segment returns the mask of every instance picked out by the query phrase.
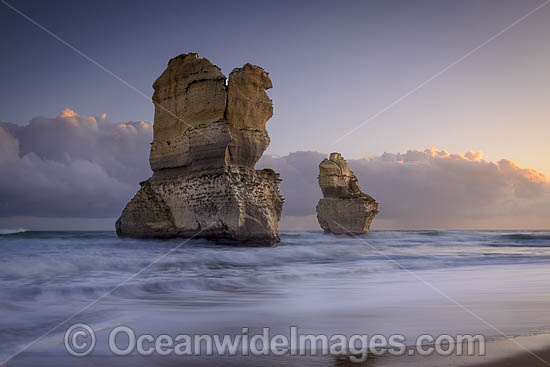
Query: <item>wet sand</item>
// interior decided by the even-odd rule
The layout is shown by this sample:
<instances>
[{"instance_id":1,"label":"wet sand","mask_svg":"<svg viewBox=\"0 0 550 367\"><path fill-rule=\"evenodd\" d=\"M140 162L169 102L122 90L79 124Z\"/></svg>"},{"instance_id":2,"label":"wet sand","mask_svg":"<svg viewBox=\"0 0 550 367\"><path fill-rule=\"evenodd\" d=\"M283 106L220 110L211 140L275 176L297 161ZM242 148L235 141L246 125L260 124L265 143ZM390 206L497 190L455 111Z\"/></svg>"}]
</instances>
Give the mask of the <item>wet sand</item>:
<instances>
[{"instance_id":1,"label":"wet sand","mask_svg":"<svg viewBox=\"0 0 550 367\"><path fill-rule=\"evenodd\" d=\"M94 366L110 366L119 367L136 366L140 367L161 366L187 366L208 367L227 366L231 367L256 366L278 366L301 367L316 366L339 367L363 367L367 366L386 367L439 367L443 366L474 367L550 367L550 333L487 341L487 352L485 356L442 356L434 355L425 357L416 355L412 356L408 355L397 357L386 355L378 357L370 355L364 363L352 363L348 357L312 356L231 356L225 357L213 356L191 357L161 357L157 356L145 357L133 355L126 357L118 357L107 355L93 355L82 358L73 357L67 354L25 353L8 362L5 366L37 367L48 366L56 367L71 366L89 367Z\"/></svg>"}]
</instances>

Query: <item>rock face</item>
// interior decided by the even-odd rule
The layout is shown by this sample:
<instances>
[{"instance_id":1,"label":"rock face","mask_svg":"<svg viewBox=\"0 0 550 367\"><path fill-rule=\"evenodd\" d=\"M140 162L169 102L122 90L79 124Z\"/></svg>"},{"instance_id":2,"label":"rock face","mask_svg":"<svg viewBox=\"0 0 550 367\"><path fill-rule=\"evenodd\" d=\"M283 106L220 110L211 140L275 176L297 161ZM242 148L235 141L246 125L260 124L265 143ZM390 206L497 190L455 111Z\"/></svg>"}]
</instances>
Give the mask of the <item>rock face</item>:
<instances>
[{"instance_id":1,"label":"rock face","mask_svg":"<svg viewBox=\"0 0 550 367\"><path fill-rule=\"evenodd\" d=\"M319 200L316 208L318 221L322 229L328 232L336 234L360 234L367 233L374 218L378 211L378 203L370 196L362 192L361 188L355 175L349 168L346 162L340 153L331 153L330 158L322 161L319 166L319 173L318 180L324 197Z\"/></svg>"},{"instance_id":2,"label":"rock face","mask_svg":"<svg viewBox=\"0 0 550 367\"><path fill-rule=\"evenodd\" d=\"M273 113L272 103L265 91L273 86L268 74L260 67L249 64L231 71L228 83L218 67L195 53L181 55L170 60L166 69L153 85L155 109L154 136L149 159L154 176L141 184L141 188L127 205L116 224L117 235L143 238L158 237L201 237L228 242L255 244L272 244L279 241L278 226L284 200L278 189L279 175L270 170L257 171L253 168L270 142L265 126Z\"/></svg>"}]
</instances>

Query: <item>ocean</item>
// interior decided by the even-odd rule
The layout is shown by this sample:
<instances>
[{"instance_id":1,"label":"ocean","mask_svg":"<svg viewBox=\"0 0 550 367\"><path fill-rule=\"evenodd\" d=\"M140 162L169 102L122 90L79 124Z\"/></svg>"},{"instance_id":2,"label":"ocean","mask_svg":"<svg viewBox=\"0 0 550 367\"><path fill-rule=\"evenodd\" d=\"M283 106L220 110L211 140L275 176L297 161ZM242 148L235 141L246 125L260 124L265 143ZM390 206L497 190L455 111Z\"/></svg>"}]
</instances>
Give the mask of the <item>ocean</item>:
<instances>
[{"instance_id":1,"label":"ocean","mask_svg":"<svg viewBox=\"0 0 550 367\"><path fill-rule=\"evenodd\" d=\"M256 331L269 326L273 332L287 333L291 325L306 333L340 334L403 334L410 340L421 334L461 333L482 334L489 338L550 332L550 231L374 231L363 237L334 236L316 232L282 232L280 244L274 247L243 247L218 245L201 239L153 240L118 239L114 232L2 232L0 236L0 360L4 360L41 336L40 340L27 348L25 353L66 355L63 345L63 335L71 324L82 321L102 333L117 325L129 326L137 332L154 334L237 333L246 327ZM106 354L105 346L98 343L97 355Z\"/></svg>"}]
</instances>

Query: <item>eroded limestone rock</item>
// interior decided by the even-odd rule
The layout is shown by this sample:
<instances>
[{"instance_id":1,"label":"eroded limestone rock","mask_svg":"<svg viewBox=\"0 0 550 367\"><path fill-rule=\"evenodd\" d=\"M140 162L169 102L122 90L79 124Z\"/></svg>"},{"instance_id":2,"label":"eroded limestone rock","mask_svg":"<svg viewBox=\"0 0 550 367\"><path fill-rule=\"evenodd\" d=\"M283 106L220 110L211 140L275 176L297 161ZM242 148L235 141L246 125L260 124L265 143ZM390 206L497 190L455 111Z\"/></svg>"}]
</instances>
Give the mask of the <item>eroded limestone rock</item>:
<instances>
[{"instance_id":1,"label":"eroded limestone rock","mask_svg":"<svg viewBox=\"0 0 550 367\"><path fill-rule=\"evenodd\" d=\"M141 189L127 205L116 224L117 233L121 236L142 237L203 237L230 242L257 244L271 244L279 241L278 225L284 201L278 189L279 175L269 170L256 171L254 166L270 143L265 124L273 114L272 103L265 91L273 86L268 75L261 67L248 64L231 72L228 83L220 69L205 58L200 59L195 52L179 56L169 61L167 68L155 82L153 100L155 107L154 138L151 146L150 161L154 176L141 184Z\"/></svg>"},{"instance_id":2,"label":"eroded limestone rock","mask_svg":"<svg viewBox=\"0 0 550 367\"><path fill-rule=\"evenodd\" d=\"M253 166L258 161L270 142L266 129L266 124L273 114L273 107L271 101L265 92L266 89L272 88L271 80L262 68L246 63L242 68L235 68L230 74L228 86L228 93L226 117L230 127L230 132L232 139L228 147L228 163L235 165Z\"/></svg>"},{"instance_id":3,"label":"eroded limestone rock","mask_svg":"<svg viewBox=\"0 0 550 367\"><path fill-rule=\"evenodd\" d=\"M373 198L362 191L357 179L353 172L349 168L346 162L340 153L331 153L330 158L324 160L320 163L318 180L323 194L323 198L319 200L316 208L318 221L322 229L328 232L338 234L360 234L367 233L374 218L378 211L378 204Z\"/></svg>"}]
</instances>

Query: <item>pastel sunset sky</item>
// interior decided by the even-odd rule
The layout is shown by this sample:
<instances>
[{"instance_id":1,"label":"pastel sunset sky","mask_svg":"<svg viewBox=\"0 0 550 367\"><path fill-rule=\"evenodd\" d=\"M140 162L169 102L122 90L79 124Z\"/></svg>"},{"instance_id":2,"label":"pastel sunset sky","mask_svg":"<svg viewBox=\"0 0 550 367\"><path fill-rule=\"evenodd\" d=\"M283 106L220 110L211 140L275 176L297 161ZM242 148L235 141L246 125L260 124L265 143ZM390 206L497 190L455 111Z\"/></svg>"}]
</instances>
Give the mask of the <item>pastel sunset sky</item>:
<instances>
[{"instance_id":1,"label":"pastel sunset sky","mask_svg":"<svg viewBox=\"0 0 550 367\"><path fill-rule=\"evenodd\" d=\"M0 178L0 226L59 227L59 218L73 217L75 227L103 228L111 225L141 180L150 176L147 160L153 117L152 84L173 56L192 51L220 66L225 74L249 61L269 71L274 87L269 92L276 113L268 123L271 144L261 162L290 176L282 191L286 198L285 216L309 218L319 194L314 187L318 160L331 151L340 151L357 174L363 187L388 209L378 228L510 228L516 226L547 229L550 218L550 67L550 7L544 0L386 1L216 1L201 2L165 1L96 1L92 2L7 0L0 4L0 81L0 167L11 175ZM420 205L425 220L418 220L412 207ZM410 188L416 195L414 200L405 194ZM302 181L292 176L307 171ZM456 207L455 215L444 215Z\"/></svg>"}]
</instances>

